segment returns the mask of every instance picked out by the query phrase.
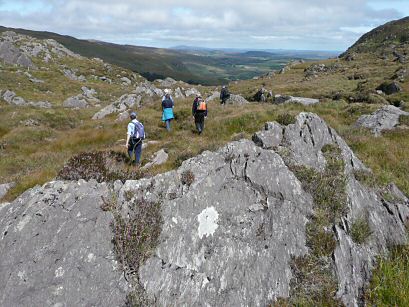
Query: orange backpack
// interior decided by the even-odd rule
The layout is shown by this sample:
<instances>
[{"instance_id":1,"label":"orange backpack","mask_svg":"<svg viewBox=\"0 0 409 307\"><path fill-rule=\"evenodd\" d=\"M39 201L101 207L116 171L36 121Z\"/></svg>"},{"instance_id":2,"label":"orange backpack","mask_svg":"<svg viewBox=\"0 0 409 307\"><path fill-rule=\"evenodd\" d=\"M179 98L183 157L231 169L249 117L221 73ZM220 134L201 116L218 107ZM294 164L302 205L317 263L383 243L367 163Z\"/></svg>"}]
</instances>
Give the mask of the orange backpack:
<instances>
[{"instance_id":1,"label":"orange backpack","mask_svg":"<svg viewBox=\"0 0 409 307\"><path fill-rule=\"evenodd\" d=\"M202 100L198 102L198 105L197 110L200 111L206 111L207 109L207 105L205 101L203 100Z\"/></svg>"}]
</instances>

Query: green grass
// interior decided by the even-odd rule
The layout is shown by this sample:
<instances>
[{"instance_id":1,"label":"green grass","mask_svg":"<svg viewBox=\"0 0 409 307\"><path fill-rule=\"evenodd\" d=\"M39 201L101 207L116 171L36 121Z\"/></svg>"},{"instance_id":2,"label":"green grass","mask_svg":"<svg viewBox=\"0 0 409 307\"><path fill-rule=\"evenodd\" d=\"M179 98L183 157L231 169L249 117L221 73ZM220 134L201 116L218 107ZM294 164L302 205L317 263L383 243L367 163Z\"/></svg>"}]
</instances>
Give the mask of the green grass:
<instances>
[{"instance_id":1,"label":"green grass","mask_svg":"<svg viewBox=\"0 0 409 307\"><path fill-rule=\"evenodd\" d=\"M394 247L388 257L379 259L378 268L374 271L370 287L366 294L367 306L409 306L409 248L408 246Z\"/></svg>"},{"instance_id":2,"label":"green grass","mask_svg":"<svg viewBox=\"0 0 409 307\"><path fill-rule=\"evenodd\" d=\"M367 216L361 216L356 219L352 222L350 234L351 234L351 237L355 243L359 244L363 244L371 234L372 232L369 225L368 218Z\"/></svg>"}]
</instances>

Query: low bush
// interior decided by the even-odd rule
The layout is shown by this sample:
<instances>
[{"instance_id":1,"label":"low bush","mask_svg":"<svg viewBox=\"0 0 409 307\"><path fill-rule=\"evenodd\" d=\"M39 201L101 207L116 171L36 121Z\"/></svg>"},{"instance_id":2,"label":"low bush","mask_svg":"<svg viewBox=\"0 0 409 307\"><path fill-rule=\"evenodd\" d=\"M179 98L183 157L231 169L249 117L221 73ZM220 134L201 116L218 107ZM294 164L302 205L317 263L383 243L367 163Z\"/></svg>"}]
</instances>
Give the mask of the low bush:
<instances>
[{"instance_id":1,"label":"low bush","mask_svg":"<svg viewBox=\"0 0 409 307\"><path fill-rule=\"evenodd\" d=\"M286 114L279 114L276 121L280 124L286 126L290 124L294 124L296 121L296 117L288 113L284 113Z\"/></svg>"},{"instance_id":2,"label":"low bush","mask_svg":"<svg viewBox=\"0 0 409 307\"><path fill-rule=\"evenodd\" d=\"M126 180L138 179L144 176L143 175L140 170L127 167L130 162L128 156L124 153L120 153L112 151L108 152L100 151L102 152L87 152L79 154L71 158L68 162L58 174L57 178L64 180L77 180L81 179L88 180L94 179L99 182L103 182L119 180L125 181Z\"/></svg>"}]
</instances>

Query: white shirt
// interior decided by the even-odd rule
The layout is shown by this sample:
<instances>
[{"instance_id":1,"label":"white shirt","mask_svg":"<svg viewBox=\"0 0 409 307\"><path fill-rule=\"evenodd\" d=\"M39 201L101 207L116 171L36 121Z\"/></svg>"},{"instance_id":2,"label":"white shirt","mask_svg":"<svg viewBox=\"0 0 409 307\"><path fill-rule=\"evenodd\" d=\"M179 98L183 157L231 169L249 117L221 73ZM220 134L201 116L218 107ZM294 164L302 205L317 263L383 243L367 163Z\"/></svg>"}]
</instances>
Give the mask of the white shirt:
<instances>
[{"instance_id":1,"label":"white shirt","mask_svg":"<svg viewBox=\"0 0 409 307\"><path fill-rule=\"evenodd\" d=\"M132 123L140 123L135 119L134 119L128 124L127 131L127 135L131 136L134 135L134 129L136 128L134 124ZM136 138L140 138L138 131L136 137Z\"/></svg>"}]
</instances>

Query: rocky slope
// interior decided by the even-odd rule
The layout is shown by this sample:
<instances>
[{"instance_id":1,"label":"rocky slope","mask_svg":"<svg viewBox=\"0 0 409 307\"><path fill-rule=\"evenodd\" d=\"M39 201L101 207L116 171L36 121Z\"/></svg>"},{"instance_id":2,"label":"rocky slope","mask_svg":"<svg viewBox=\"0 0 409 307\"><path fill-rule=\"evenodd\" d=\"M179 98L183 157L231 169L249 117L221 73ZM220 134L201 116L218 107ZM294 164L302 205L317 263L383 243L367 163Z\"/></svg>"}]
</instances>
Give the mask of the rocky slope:
<instances>
[{"instance_id":1,"label":"rocky slope","mask_svg":"<svg viewBox=\"0 0 409 307\"><path fill-rule=\"evenodd\" d=\"M146 305L266 306L281 298L293 304L303 300L315 305L328 299L334 305L340 301L347 306L363 305L363 289L367 284L378 255L386 253L391 246L407 243L405 224L409 216L409 200L395 187L368 186L368 180L372 175L334 130L315 114L301 113L293 124L285 126L268 122L265 129L254 136L254 141L244 140L233 142L214 152L207 151L184 162L179 169L150 178L109 185L104 183L56 181L30 190L8 205L1 207L0 221L2 257L0 261L1 305L30 306L34 303L49 306L73 304L111 306L120 304L127 296ZM111 237L117 238L118 233L110 234L109 223L125 225L143 225L137 210L152 210L160 205L158 221L159 236L136 267L130 265L125 255L117 254L116 259L123 265L117 266L112 252ZM362 236L357 235L357 220L370 229ZM101 196L112 201L112 205L100 210ZM140 253L142 246L130 245L131 251ZM129 286L123 278L119 267L128 274ZM125 249L118 249L118 241L114 241L116 251ZM123 246L130 242L124 236Z\"/></svg>"}]
</instances>

